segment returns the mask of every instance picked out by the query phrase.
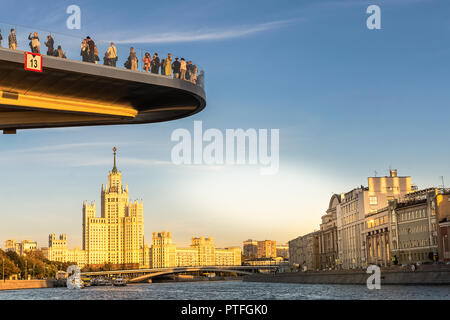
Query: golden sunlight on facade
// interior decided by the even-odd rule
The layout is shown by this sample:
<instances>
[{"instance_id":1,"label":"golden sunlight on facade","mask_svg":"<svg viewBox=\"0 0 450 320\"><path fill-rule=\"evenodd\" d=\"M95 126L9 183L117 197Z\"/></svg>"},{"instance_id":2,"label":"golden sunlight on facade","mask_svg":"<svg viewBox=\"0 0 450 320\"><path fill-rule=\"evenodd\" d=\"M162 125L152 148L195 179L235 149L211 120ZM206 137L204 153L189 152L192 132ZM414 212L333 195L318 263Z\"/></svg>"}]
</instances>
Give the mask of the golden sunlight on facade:
<instances>
[{"instance_id":1,"label":"golden sunlight on facade","mask_svg":"<svg viewBox=\"0 0 450 320\"><path fill-rule=\"evenodd\" d=\"M5 241L5 251L11 251L15 252L19 255L22 256L26 255L26 253L37 249L37 242L29 239L20 241L20 242L15 239L10 239Z\"/></svg>"},{"instance_id":2,"label":"golden sunlight on facade","mask_svg":"<svg viewBox=\"0 0 450 320\"><path fill-rule=\"evenodd\" d=\"M368 187L361 186L345 193L335 194L331 197L326 215L322 217L322 222L318 236L318 246L309 245L313 250L309 249L305 241L311 234L289 241L290 261L291 266L317 270L344 269L360 269L371 265L388 266L406 264L447 263L450 259L449 239L450 227L450 189L442 188L428 188L419 190L416 186L411 184L411 176L397 176L397 170L390 170L389 176L381 177L368 177ZM316 256L320 256L320 263L310 263Z\"/></svg>"},{"instance_id":3,"label":"golden sunlight on facade","mask_svg":"<svg viewBox=\"0 0 450 320\"><path fill-rule=\"evenodd\" d=\"M84 201L82 211L82 250L77 249L67 250L67 236L62 234L58 240L55 235L50 235L48 248L44 250L49 260L63 262L75 262L81 267L86 265L95 266L110 264L124 268L149 268L148 248L144 247L144 229L143 206L142 201L130 202L128 186L123 187L121 172L117 170L116 161L116 148L114 148L114 165L108 176L108 180L101 190L101 217L96 217L96 207L94 202L88 203Z\"/></svg>"},{"instance_id":4,"label":"golden sunlight on facade","mask_svg":"<svg viewBox=\"0 0 450 320\"><path fill-rule=\"evenodd\" d=\"M67 247L67 238L65 234L61 235L58 240L54 234L49 235L49 247L43 249L45 256L52 261L75 263L79 266L99 267L109 264L115 269L160 268L201 266L230 266L241 265L241 248L237 247L223 248L215 248L213 237L192 237L191 244L188 248L177 248L172 242L172 236L170 232L153 232L151 247L144 245L144 229L143 206L142 201L130 202L128 186L123 187L121 172L117 170L116 161L116 148L114 148L114 165L108 176L108 181L101 187L101 215L97 218L95 202L84 202L82 210L82 250L76 248L70 251ZM265 242L261 248L261 252L276 252L276 242Z\"/></svg>"},{"instance_id":5,"label":"golden sunlight on facade","mask_svg":"<svg viewBox=\"0 0 450 320\"><path fill-rule=\"evenodd\" d=\"M172 236L171 232L154 232L151 251L152 261L152 268L159 268L186 267L217 266L232 266L241 265L241 247L217 248L214 247L214 242L212 237L192 237L190 247L186 248L177 248L172 242Z\"/></svg>"},{"instance_id":6,"label":"golden sunlight on facade","mask_svg":"<svg viewBox=\"0 0 450 320\"><path fill-rule=\"evenodd\" d=\"M128 185L123 186L121 172L117 170L116 163L116 148L114 148L114 165L112 170L108 176L108 180L101 190L101 217L96 217L96 212L95 203L83 203L83 248L86 252L88 265L99 265L107 263L129 267L144 267L148 265L144 261L144 229L143 206L142 201L130 202L129 197Z\"/></svg>"},{"instance_id":7,"label":"golden sunlight on facade","mask_svg":"<svg viewBox=\"0 0 450 320\"><path fill-rule=\"evenodd\" d=\"M67 248L67 237L65 234L61 234L58 239L55 234L50 234L48 248L43 248L42 250L46 258L51 261L62 262L69 262L76 263L81 269L87 264L86 257L86 252L76 247L71 250Z\"/></svg>"},{"instance_id":8,"label":"golden sunlight on facade","mask_svg":"<svg viewBox=\"0 0 450 320\"><path fill-rule=\"evenodd\" d=\"M360 187L340 195L340 202L336 207L337 236L338 234L337 244L339 260L337 263L346 269L357 268L367 265L368 261L367 256L367 247L365 221L367 215L375 214L381 209L387 206L389 201L401 198L412 191L411 180L410 176L399 177L396 170L390 170L390 175L386 177L368 177L368 187Z\"/></svg>"}]
</instances>

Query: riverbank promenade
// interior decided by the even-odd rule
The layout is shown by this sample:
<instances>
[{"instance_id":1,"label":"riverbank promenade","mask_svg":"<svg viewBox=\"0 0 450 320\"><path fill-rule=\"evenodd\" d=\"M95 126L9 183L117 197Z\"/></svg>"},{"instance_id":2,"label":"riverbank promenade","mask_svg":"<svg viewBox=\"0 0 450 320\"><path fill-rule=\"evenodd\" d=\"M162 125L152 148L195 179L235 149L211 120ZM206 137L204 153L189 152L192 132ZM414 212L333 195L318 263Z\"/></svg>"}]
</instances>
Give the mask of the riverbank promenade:
<instances>
[{"instance_id":1,"label":"riverbank promenade","mask_svg":"<svg viewBox=\"0 0 450 320\"><path fill-rule=\"evenodd\" d=\"M372 273L368 273L364 270L342 270L338 271L325 271L289 272L273 274L262 274L248 275L243 278L244 282L262 282L285 283L320 284L358 284L365 285ZM413 271L411 268L402 267L381 269L381 284L392 285L450 285L450 265L444 265L440 266L424 266Z\"/></svg>"},{"instance_id":2,"label":"riverbank promenade","mask_svg":"<svg viewBox=\"0 0 450 320\"><path fill-rule=\"evenodd\" d=\"M27 289L48 288L52 288L54 285L54 280L8 280L4 281L0 281L0 291L3 290L10 290Z\"/></svg>"}]
</instances>

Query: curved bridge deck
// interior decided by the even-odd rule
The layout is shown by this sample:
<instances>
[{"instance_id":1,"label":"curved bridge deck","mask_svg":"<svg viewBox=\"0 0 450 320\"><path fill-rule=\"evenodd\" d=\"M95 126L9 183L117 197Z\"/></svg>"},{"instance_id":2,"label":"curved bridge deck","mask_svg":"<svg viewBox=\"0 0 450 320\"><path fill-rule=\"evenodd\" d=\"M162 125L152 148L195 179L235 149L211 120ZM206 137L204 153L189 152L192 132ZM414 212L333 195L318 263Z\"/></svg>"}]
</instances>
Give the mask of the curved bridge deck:
<instances>
[{"instance_id":1,"label":"curved bridge deck","mask_svg":"<svg viewBox=\"0 0 450 320\"><path fill-rule=\"evenodd\" d=\"M76 61L49 56L43 56L43 73L24 70L25 55L23 51L16 51L0 48L0 130L12 131L19 129L98 125L134 124L167 121L186 117L201 111L206 105L206 97L204 89L190 82L165 76Z\"/></svg>"}]
</instances>

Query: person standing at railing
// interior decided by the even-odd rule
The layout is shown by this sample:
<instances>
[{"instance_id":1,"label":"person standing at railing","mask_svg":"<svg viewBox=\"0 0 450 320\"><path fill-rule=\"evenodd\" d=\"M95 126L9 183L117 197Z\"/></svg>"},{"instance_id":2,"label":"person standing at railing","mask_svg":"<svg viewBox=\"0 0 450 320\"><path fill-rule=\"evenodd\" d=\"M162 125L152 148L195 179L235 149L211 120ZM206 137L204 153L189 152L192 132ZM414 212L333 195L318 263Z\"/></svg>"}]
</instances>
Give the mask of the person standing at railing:
<instances>
[{"instance_id":1,"label":"person standing at railing","mask_svg":"<svg viewBox=\"0 0 450 320\"><path fill-rule=\"evenodd\" d=\"M132 71L136 71L137 69L137 56L135 51L133 47L130 48L130 53L129 58L128 58L131 64L131 69Z\"/></svg>"},{"instance_id":2,"label":"person standing at railing","mask_svg":"<svg viewBox=\"0 0 450 320\"><path fill-rule=\"evenodd\" d=\"M0 49L2 46L2 42L3 38L1 32L1 28L0 31Z\"/></svg>"},{"instance_id":3,"label":"person standing at railing","mask_svg":"<svg viewBox=\"0 0 450 320\"><path fill-rule=\"evenodd\" d=\"M198 85L203 88L204 84L204 72L205 71L201 70L197 80L197 85Z\"/></svg>"},{"instance_id":4,"label":"person standing at railing","mask_svg":"<svg viewBox=\"0 0 450 320\"><path fill-rule=\"evenodd\" d=\"M47 55L52 56L56 55L55 54L54 45L54 40L51 35L48 35L47 38L47 42L45 42L45 46L48 48L47 51Z\"/></svg>"},{"instance_id":5,"label":"person standing at railing","mask_svg":"<svg viewBox=\"0 0 450 320\"><path fill-rule=\"evenodd\" d=\"M29 44L31 49L31 52L34 53L40 54L40 43L38 35L38 33L36 32L33 33L35 34L31 33L29 34L28 39L31 40Z\"/></svg>"},{"instance_id":6,"label":"person standing at railing","mask_svg":"<svg viewBox=\"0 0 450 320\"><path fill-rule=\"evenodd\" d=\"M110 46L105 54L104 63L106 65L116 67L116 63L118 59L117 52L117 48L115 47L113 42L111 42Z\"/></svg>"},{"instance_id":7,"label":"person standing at railing","mask_svg":"<svg viewBox=\"0 0 450 320\"><path fill-rule=\"evenodd\" d=\"M157 53L154 53L153 58L151 64L151 72L155 74L158 74L159 72L160 64L160 60Z\"/></svg>"},{"instance_id":8,"label":"person standing at railing","mask_svg":"<svg viewBox=\"0 0 450 320\"><path fill-rule=\"evenodd\" d=\"M146 52L143 59L143 65L144 63L143 69L148 73L151 66L151 58L149 53L147 52Z\"/></svg>"},{"instance_id":9,"label":"person standing at railing","mask_svg":"<svg viewBox=\"0 0 450 320\"><path fill-rule=\"evenodd\" d=\"M55 56L61 58L66 59L66 55L64 51L62 49L61 45L59 45L57 50L54 52L56 53Z\"/></svg>"},{"instance_id":10,"label":"person standing at railing","mask_svg":"<svg viewBox=\"0 0 450 320\"><path fill-rule=\"evenodd\" d=\"M196 65L192 65L191 70L191 82L195 84L196 84L197 80L198 69Z\"/></svg>"},{"instance_id":11,"label":"person standing at railing","mask_svg":"<svg viewBox=\"0 0 450 320\"><path fill-rule=\"evenodd\" d=\"M11 29L11 32L8 38L9 49L16 50L18 45L17 42L15 31L15 29Z\"/></svg>"},{"instance_id":12,"label":"person standing at railing","mask_svg":"<svg viewBox=\"0 0 450 320\"><path fill-rule=\"evenodd\" d=\"M166 59L165 70L165 75L168 76L172 76L172 55L169 53Z\"/></svg>"},{"instance_id":13,"label":"person standing at railing","mask_svg":"<svg viewBox=\"0 0 450 320\"><path fill-rule=\"evenodd\" d=\"M187 66L186 62L184 58L181 58L180 67L180 79L185 80L186 80L186 76Z\"/></svg>"},{"instance_id":14,"label":"person standing at railing","mask_svg":"<svg viewBox=\"0 0 450 320\"><path fill-rule=\"evenodd\" d=\"M162 59L161 64L161 75L165 75L165 69L166 63L166 59Z\"/></svg>"},{"instance_id":15,"label":"person standing at railing","mask_svg":"<svg viewBox=\"0 0 450 320\"><path fill-rule=\"evenodd\" d=\"M193 70L193 65L192 61L188 61L187 66L187 71L186 80L188 80L192 82L192 76L194 71Z\"/></svg>"},{"instance_id":16,"label":"person standing at railing","mask_svg":"<svg viewBox=\"0 0 450 320\"><path fill-rule=\"evenodd\" d=\"M97 64L98 64L98 63L100 60L99 55L97 54L99 54L97 46L94 46L94 63Z\"/></svg>"},{"instance_id":17,"label":"person standing at railing","mask_svg":"<svg viewBox=\"0 0 450 320\"><path fill-rule=\"evenodd\" d=\"M88 62L89 60L89 48L88 44L87 39L84 39L82 42L81 47L81 51L80 55L82 56L82 61L84 62Z\"/></svg>"},{"instance_id":18,"label":"person standing at railing","mask_svg":"<svg viewBox=\"0 0 450 320\"><path fill-rule=\"evenodd\" d=\"M89 49L88 56L88 62L94 63L96 62L95 51L95 43L89 36L85 39L87 40L87 44Z\"/></svg>"},{"instance_id":19,"label":"person standing at railing","mask_svg":"<svg viewBox=\"0 0 450 320\"><path fill-rule=\"evenodd\" d=\"M180 69L181 65L179 61L179 60L178 56L172 64L173 73L173 77L176 79L179 79L180 77Z\"/></svg>"}]
</instances>

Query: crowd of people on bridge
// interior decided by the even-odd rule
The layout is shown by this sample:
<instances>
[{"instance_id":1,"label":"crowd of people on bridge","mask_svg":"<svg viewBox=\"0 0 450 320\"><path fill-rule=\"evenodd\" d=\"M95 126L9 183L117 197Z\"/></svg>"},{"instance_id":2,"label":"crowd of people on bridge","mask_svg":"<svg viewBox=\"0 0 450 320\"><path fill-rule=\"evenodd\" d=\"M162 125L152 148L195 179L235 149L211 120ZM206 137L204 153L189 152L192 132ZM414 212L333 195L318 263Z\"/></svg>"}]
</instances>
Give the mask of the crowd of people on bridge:
<instances>
[{"instance_id":1,"label":"crowd of people on bridge","mask_svg":"<svg viewBox=\"0 0 450 320\"><path fill-rule=\"evenodd\" d=\"M172 77L178 79L189 81L195 84L200 84L199 79L201 82L204 76L204 71L199 71L197 66L192 63L192 61L187 61L183 58L176 57L175 60L170 53L166 57L161 60L157 53L154 53L151 58L150 53L146 52L143 58L143 70L148 73L159 74ZM138 70L138 60L137 55L133 47L131 47L128 59L124 65L127 69L134 70ZM113 65L107 60L112 59L117 59L117 49L112 42L105 56L105 65Z\"/></svg>"},{"instance_id":2,"label":"crowd of people on bridge","mask_svg":"<svg viewBox=\"0 0 450 320\"><path fill-rule=\"evenodd\" d=\"M47 35L47 42L44 43L47 48L47 55L51 56L55 56L61 58L66 58L66 55L61 46L59 45L57 49L54 48L54 41L51 35ZM41 45L39 37L37 32L33 32L35 33L30 33L28 37L30 50L32 53L41 54ZM15 31L15 29L11 29L8 38L8 45L9 49L16 50L18 46L17 37ZM2 42L3 38L1 34L1 29L0 32L0 47L2 47Z\"/></svg>"},{"instance_id":3,"label":"crowd of people on bridge","mask_svg":"<svg viewBox=\"0 0 450 320\"><path fill-rule=\"evenodd\" d=\"M204 70L199 71L198 67L190 61L177 57L175 58L169 53L166 58L160 59L158 53L154 53L152 57L149 52L146 52L142 60L143 66L143 71L147 73L158 74L191 82L203 86L204 76ZM88 36L82 40L80 56L83 62L93 63L97 64L100 62L99 51L94 41ZM47 48L47 55L62 58L66 58L66 54L62 49L61 44L54 50L55 42L52 36L48 34L47 40L44 44ZM117 49L112 41L109 47L105 53L103 60L106 66L116 67L118 59ZM137 71L139 62L138 55L132 46L127 60L124 64L124 67L133 71ZM41 43L37 32L33 32L28 35L29 46L32 53L41 54ZM17 50L18 44L15 29L11 29L8 38L8 47L13 50ZM0 29L0 47L2 47L2 42L3 38Z\"/></svg>"}]
</instances>

